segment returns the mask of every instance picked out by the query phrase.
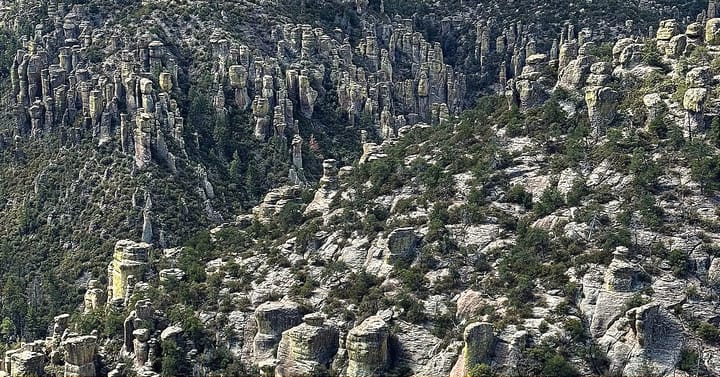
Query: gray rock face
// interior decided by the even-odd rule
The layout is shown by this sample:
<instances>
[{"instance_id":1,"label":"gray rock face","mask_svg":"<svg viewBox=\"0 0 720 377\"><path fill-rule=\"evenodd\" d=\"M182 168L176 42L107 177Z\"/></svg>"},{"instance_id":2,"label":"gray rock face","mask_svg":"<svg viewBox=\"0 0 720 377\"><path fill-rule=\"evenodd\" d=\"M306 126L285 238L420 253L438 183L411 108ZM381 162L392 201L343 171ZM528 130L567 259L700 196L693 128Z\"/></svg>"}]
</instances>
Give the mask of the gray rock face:
<instances>
[{"instance_id":1,"label":"gray rock face","mask_svg":"<svg viewBox=\"0 0 720 377\"><path fill-rule=\"evenodd\" d=\"M254 338L253 357L258 361L275 358L275 349L281 339L283 332L300 324L301 322L301 315L299 307L296 303L288 301L282 301L278 302L268 302L261 305L255 310L255 318L257 325L257 333Z\"/></svg>"},{"instance_id":2,"label":"gray rock face","mask_svg":"<svg viewBox=\"0 0 720 377\"><path fill-rule=\"evenodd\" d=\"M394 230L389 234L387 242L388 244L388 249L385 255L385 260L387 264L405 263L410 264L415 258L419 239L412 228L400 228Z\"/></svg>"},{"instance_id":3,"label":"gray rock face","mask_svg":"<svg viewBox=\"0 0 720 377\"><path fill-rule=\"evenodd\" d=\"M388 364L388 339L389 333L388 326L382 318L374 316L368 318L358 326L350 330L347 337L346 346L349 360L346 375L349 377L358 377L383 376Z\"/></svg>"},{"instance_id":4,"label":"gray rock face","mask_svg":"<svg viewBox=\"0 0 720 377\"><path fill-rule=\"evenodd\" d=\"M626 261L624 255L627 249L621 249L606 270L604 274L604 280L603 285L598 294L594 313L592 317L590 328L590 333L595 337L599 337L603 335L613 322L623 315L621 309L630 298L643 287L642 277L644 272L637 266Z\"/></svg>"},{"instance_id":5,"label":"gray rock face","mask_svg":"<svg viewBox=\"0 0 720 377\"><path fill-rule=\"evenodd\" d=\"M557 86L566 90L577 90L583 87L588 77L593 59L587 56L582 56L570 61L560 72L558 79Z\"/></svg>"},{"instance_id":6,"label":"gray rock face","mask_svg":"<svg viewBox=\"0 0 720 377\"><path fill-rule=\"evenodd\" d=\"M303 318L304 323L283 332L277 352L278 365L275 372L276 377L290 377L323 375L327 373L333 358L338 351L339 345L339 335L338 330L324 323L324 315L317 313L307 315Z\"/></svg>"},{"instance_id":7,"label":"gray rock face","mask_svg":"<svg viewBox=\"0 0 720 377\"><path fill-rule=\"evenodd\" d=\"M685 336L682 327L676 318L656 303L651 303L626 312L626 316L617 321L599 341L600 345L608 350L608 357L611 363L610 368L610 373L632 376L646 375L647 370L653 370L659 375L665 375L673 370L679 360L681 351L685 342Z\"/></svg>"}]
</instances>

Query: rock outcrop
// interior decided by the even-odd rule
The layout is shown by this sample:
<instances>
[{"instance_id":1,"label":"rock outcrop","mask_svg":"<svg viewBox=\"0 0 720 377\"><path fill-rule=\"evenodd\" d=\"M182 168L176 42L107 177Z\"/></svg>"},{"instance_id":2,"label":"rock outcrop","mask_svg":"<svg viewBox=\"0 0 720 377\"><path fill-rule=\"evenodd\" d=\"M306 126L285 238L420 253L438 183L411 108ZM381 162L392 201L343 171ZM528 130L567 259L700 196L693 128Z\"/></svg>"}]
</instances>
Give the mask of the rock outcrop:
<instances>
[{"instance_id":1,"label":"rock outcrop","mask_svg":"<svg viewBox=\"0 0 720 377\"><path fill-rule=\"evenodd\" d=\"M132 241L124 240L116 243L113 255L113 260L108 267L108 301L111 302L117 300L126 300L126 296L129 290L129 281L142 278L147 266L148 255L151 245L144 243L137 243Z\"/></svg>"},{"instance_id":2,"label":"rock outcrop","mask_svg":"<svg viewBox=\"0 0 720 377\"><path fill-rule=\"evenodd\" d=\"M42 376L46 373L44 372L45 362L45 355L39 352L34 351L30 349L19 349L21 350L7 351L5 355L5 370L9 372L11 377L29 377Z\"/></svg>"},{"instance_id":3,"label":"rock outcrop","mask_svg":"<svg viewBox=\"0 0 720 377\"><path fill-rule=\"evenodd\" d=\"M372 316L363 321L360 325L355 327L348 332L346 343L348 358L348 363L347 370L345 374L349 377L360 377L383 376L389 365L388 341L389 335L389 329L387 323L381 318L377 316Z\"/></svg>"},{"instance_id":4,"label":"rock outcrop","mask_svg":"<svg viewBox=\"0 0 720 377\"><path fill-rule=\"evenodd\" d=\"M300 309L296 303L288 301L280 301L278 302L267 302L259 306L255 311L255 319L257 326L257 333L254 338L253 343L253 356L258 362L270 359L275 359L277 346L281 339L283 332L300 324L302 320Z\"/></svg>"},{"instance_id":5,"label":"rock outcrop","mask_svg":"<svg viewBox=\"0 0 720 377\"><path fill-rule=\"evenodd\" d=\"M275 372L276 377L314 376L327 374L333 359L338 350L339 344L339 335L338 330L331 326L325 324L325 316L319 312L303 316L303 323L283 332L278 347L277 353L278 365Z\"/></svg>"},{"instance_id":6,"label":"rock outcrop","mask_svg":"<svg viewBox=\"0 0 720 377\"><path fill-rule=\"evenodd\" d=\"M97 350L97 338L94 336L77 336L65 339L62 343L62 346L65 351L64 357L65 363L65 377L96 377L95 359Z\"/></svg>"},{"instance_id":7,"label":"rock outcrop","mask_svg":"<svg viewBox=\"0 0 720 377\"><path fill-rule=\"evenodd\" d=\"M591 86L585 89L585 99L588 110L588 115L590 119L590 125L594 135L598 137L603 135L608 127L615 119L617 115L617 110L619 103L618 93L614 90L608 87Z\"/></svg>"},{"instance_id":8,"label":"rock outcrop","mask_svg":"<svg viewBox=\"0 0 720 377\"><path fill-rule=\"evenodd\" d=\"M496 338L492 324L476 322L469 325L465 328L463 335L464 343L464 347L461 354L451 372L451 376L456 377L468 376L473 367L483 364L490 365L496 342Z\"/></svg>"}]
</instances>

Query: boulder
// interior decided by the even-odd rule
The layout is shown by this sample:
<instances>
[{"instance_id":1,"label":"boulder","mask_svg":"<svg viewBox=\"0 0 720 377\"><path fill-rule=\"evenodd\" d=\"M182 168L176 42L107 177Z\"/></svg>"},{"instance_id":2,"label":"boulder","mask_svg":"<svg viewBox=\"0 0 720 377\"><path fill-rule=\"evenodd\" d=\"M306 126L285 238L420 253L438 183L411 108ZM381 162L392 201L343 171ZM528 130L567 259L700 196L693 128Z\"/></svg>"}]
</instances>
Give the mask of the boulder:
<instances>
[{"instance_id":1,"label":"boulder","mask_svg":"<svg viewBox=\"0 0 720 377\"><path fill-rule=\"evenodd\" d=\"M700 112L704 111L705 105L707 98L708 90L704 88L689 88L685 93L683 100L683 106L685 110L693 112Z\"/></svg>"},{"instance_id":2,"label":"boulder","mask_svg":"<svg viewBox=\"0 0 720 377\"><path fill-rule=\"evenodd\" d=\"M393 265L397 263L404 263L409 265L415 259L419 240L413 228L399 228L394 230L389 234L387 242L387 251L385 254L385 259L386 263Z\"/></svg>"},{"instance_id":3,"label":"boulder","mask_svg":"<svg viewBox=\"0 0 720 377\"><path fill-rule=\"evenodd\" d=\"M712 71L710 67L706 66L700 66L692 69L687 73L685 81L689 88L702 88L707 86L711 84L713 77Z\"/></svg>"}]
</instances>

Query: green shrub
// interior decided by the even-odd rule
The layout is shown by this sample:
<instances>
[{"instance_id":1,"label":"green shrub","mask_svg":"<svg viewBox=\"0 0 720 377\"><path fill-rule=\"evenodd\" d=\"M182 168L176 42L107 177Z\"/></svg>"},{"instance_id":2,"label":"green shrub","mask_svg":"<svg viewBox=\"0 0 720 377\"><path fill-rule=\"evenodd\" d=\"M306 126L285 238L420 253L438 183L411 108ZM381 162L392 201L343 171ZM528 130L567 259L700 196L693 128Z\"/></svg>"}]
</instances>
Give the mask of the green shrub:
<instances>
[{"instance_id":1,"label":"green shrub","mask_svg":"<svg viewBox=\"0 0 720 377\"><path fill-rule=\"evenodd\" d=\"M478 364L471 367L468 372L468 377L492 377L496 375L490 366L486 364Z\"/></svg>"},{"instance_id":2,"label":"green shrub","mask_svg":"<svg viewBox=\"0 0 720 377\"><path fill-rule=\"evenodd\" d=\"M680 250L676 249L670 252L668 258L668 262L669 262L674 274L679 277L683 277L688 273L689 269L689 256L684 252Z\"/></svg>"},{"instance_id":3,"label":"green shrub","mask_svg":"<svg viewBox=\"0 0 720 377\"><path fill-rule=\"evenodd\" d=\"M543 217L551 214L558 209L564 206L565 202L561 193L555 188L547 188L543 193L539 201L533 205L533 210L539 217Z\"/></svg>"},{"instance_id":4,"label":"green shrub","mask_svg":"<svg viewBox=\"0 0 720 377\"><path fill-rule=\"evenodd\" d=\"M701 322L696 330L697 335L705 341L710 342L716 344L720 343L720 330L714 325L707 322Z\"/></svg>"},{"instance_id":5,"label":"green shrub","mask_svg":"<svg viewBox=\"0 0 720 377\"><path fill-rule=\"evenodd\" d=\"M568 362L562 355L557 354L546 360L543 366L542 371L542 376L565 377L575 377L580 375L573 365Z\"/></svg>"},{"instance_id":6,"label":"green shrub","mask_svg":"<svg viewBox=\"0 0 720 377\"><path fill-rule=\"evenodd\" d=\"M695 373L698 367L699 354L696 351L687 349L681 350L680 358L677 364L677 368L681 370L690 373Z\"/></svg>"},{"instance_id":7,"label":"green shrub","mask_svg":"<svg viewBox=\"0 0 720 377\"><path fill-rule=\"evenodd\" d=\"M631 309L642 306L650 302L650 300L646 298L640 293L636 293L625 301L622 308L621 307L621 312L624 313Z\"/></svg>"},{"instance_id":8,"label":"green shrub","mask_svg":"<svg viewBox=\"0 0 720 377\"><path fill-rule=\"evenodd\" d=\"M505 199L507 202L521 205L528 209L532 208L532 194L525 190L523 186L519 185L515 185L510 188L506 194Z\"/></svg>"}]
</instances>

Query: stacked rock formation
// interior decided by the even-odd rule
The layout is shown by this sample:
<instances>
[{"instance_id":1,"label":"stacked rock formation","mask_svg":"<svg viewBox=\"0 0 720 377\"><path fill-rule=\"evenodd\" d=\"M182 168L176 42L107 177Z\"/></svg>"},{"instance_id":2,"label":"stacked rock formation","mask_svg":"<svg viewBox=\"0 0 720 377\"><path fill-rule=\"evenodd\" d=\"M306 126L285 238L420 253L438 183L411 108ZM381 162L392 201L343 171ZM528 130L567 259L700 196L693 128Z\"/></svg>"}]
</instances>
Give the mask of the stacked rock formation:
<instances>
[{"instance_id":1,"label":"stacked rock formation","mask_svg":"<svg viewBox=\"0 0 720 377\"><path fill-rule=\"evenodd\" d=\"M62 346L65 352L64 356L65 364L65 377L96 377L95 359L97 350L97 338L94 336L76 336L67 338L62 342Z\"/></svg>"},{"instance_id":2,"label":"stacked rock formation","mask_svg":"<svg viewBox=\"0 0 720 377\"><path fill-rule=\"evenodd\" d=\"M121 300L126 301L127 295L134 284L133 280L142 278L147 265L148 253L151 245L144 243L138 243L126 240L121 240L116 243L113 255L113 260L108 266L108 302L112 302L116 300Z\"/></svg>"},{"instance_id":3,"label":"stacked rock formation","mask_svg":"<svg viewBox=\"0 0 720 377\"><path fill-rule=\"evenodd\" d=\"M320 181L320 186L316 192L313 200L306 208L305 213L310 213L314 211L322 212L328 210L334 197L336 196L338 188L338 176L337 161L332 159L323 161L323 175Z\"/></svg>"},{"instance_id":4,"label":"stacked rock formation","mask_svg":"<svg viewBox=\"0 0 720 377\"><path fill-rule=\"evenodd\" d=\"M144 170L152 160L172 162L175 156L167 150L164 139L167 136L181 137L183 125L176 102L170 98L170 92L177 81L177 65L174 57L170 56L162 43L147 33L128 45L115 35L100 32L94 33L87 6L77 5L65 14L64 7L51 7L49 16L62 21L56 23L55 29L45 33L40 31L17 52L11 68L12 89L16 100L17 134L37 137L52 132L59 132L64 143L74 143L85 137L91 137L101 145L115 139L123 152L134 156L137 168ZM110 55L104 65L93 61L87 51L104 48Z\"/></svg>"},{"instance_id":5,"label":"stacked rock formation","mask_svg":"<svg viewBox=\"0 0 720 377\"><path fill-rule=\"evenodd\" d=\"M685 131L692 139L692 135L704 129L705 125L704 117L705 105L708 98L708 91L707 87L712 79L712 75L709 67L699 67L691 70L686 77L686 83L688 87L683 99L683 108L686 110L684 124Z\"/></svg>"},{"instance_id":6,"label":"stacked rock formation","mask_svg":"<svg viewBox=\"0 0 720 377\"><path fill-rule=\"evenodd\" d=\"M103 287L98 280L89 280L87 285L87 289L84 298L84 309L85 313L104 308L106 304L107 298L107 288Z\"/></svg>"},{"instance_id":7,"label":"stacked rock formation","mask_svg":"<svg viewBox=\"0 0 720 377\"><path fill-rule=\"evenodd\" d=\"M303 316L303 323L284 332L279 343L277 353L278 365L274 374L278 377L313 376L322 375L327 373L339 346L339 335L338 330L331 326L326 325L324 315L320 313L314 313Z\"/></svg>"}]
</instances>

